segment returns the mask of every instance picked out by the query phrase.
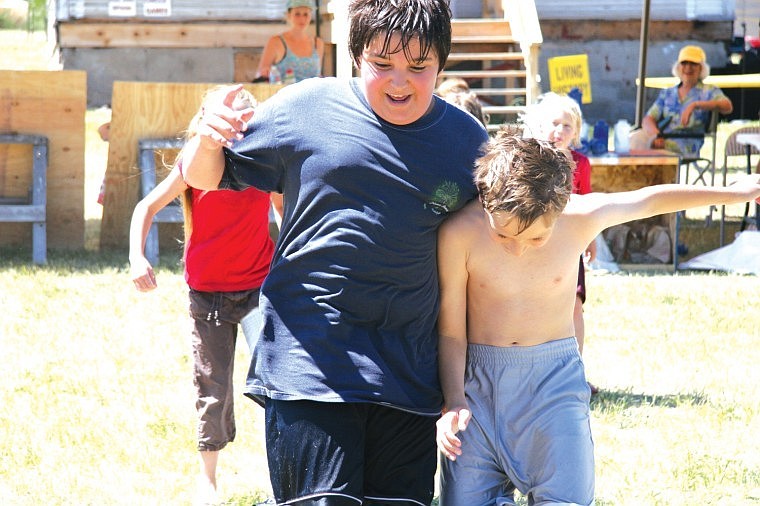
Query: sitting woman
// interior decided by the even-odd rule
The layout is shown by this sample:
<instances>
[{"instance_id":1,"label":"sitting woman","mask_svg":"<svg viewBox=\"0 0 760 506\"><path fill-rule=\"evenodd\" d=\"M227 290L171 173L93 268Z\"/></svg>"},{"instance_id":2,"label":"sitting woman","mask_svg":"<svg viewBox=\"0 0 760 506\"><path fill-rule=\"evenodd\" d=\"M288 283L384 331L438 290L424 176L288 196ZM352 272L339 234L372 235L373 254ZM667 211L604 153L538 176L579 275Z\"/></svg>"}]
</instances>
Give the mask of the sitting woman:
<instances>
[{"instance_id":1,"label":"sitting woman","mask_svg":"<svg viewBox=\"0 0 760 506\"><path fill-rule=\"evenodd\" d=\"M704 134L710 121L711 112L715 111L721 114L730 114L733 109L732 103L719 87L702 82L709 74L710 69L707 63L704 51L699 46L684 46L679 53L678 59L673 66L671 73L681 81L676 86L661 90L658 97L642 120L642 127L649 137L653 139L652 148L665 149L681 154L686 159L697 159L705 138L700 136L679 138L669 136L676 134Z\"/></svg>"},{"instance_id":2,"label":"sitting woman","mask_svg":"<svg viewBox=\"0 0 760 506\"><path fill-rule=\"evenodd\" d=\"M314 0L288 0L287 5L286 19L291 28L287 31L271 37L264 48L258 68L256 80L269 79L271 67L277 68L280 76L284 79L290 69L293 73L296 82L321 75L324 50L324 43L322 39L308 33L316 5Z\"/></svg>"}]
</instances>

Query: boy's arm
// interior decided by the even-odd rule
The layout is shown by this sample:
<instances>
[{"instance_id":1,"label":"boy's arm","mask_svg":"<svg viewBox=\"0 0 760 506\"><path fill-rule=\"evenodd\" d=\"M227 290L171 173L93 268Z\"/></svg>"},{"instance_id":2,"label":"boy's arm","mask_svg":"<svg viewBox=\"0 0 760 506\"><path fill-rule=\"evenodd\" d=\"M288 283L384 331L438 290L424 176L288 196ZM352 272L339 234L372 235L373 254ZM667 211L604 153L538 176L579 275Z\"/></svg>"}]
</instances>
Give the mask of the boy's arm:
<instances>
[{"instance_id":1,"label":"boy's arm","mask_svg":"<svg viewBox=\"0 0 760 506\"><path fill-rule=\"evenodd\" d=\"M224 158L223 147L231 147L234 140L241 140L244 132L247 128L247 123L253 116L253 108L238 110L232 108L236 94L242 89L242 85L236 85L223 88L218 92L210 94L201 110L202 113L197 128L197 134L187 141L182 152L183 176L188 185L204 190L213 190L217 189L224 170Z\"/></svg>"},{"instance_id":2,"label":"boy's arm","mask_svg":"<svg viewBox=\"0 0 760 506\"><path fill-rule=\"evenodd\" d=\"M611 226L629 221L647 218L652 216L674 212L695 207L714 205L728 205L751 201L760 198L760 176L754 174L742 177L735 183L726 187L704 187L692 185L668 184L649 186L634 191L604 194L591 194L585 204L591 204L593 208L588 214L595 220L595 234Z\"/></svg>"},{"instance_id":3,"label":"boy's arm","mask_svg":"<svg viewBox=\"0 0 760 506\"><path fill-rule=\"evenodd\" d=\"M461 442L454 434L466 428L470 416L464 392L464 380L467 344L466 331L467 305L467 283L468 275L466 266L467 252L462 230L457 229L457 222L450 219L439 229L438 242L438 264L441 304L438 321L439 343L439 374L444 400L443 414L437 425L437 441L439 449L447 458L454 460L461 452Z\"/></svg>"},{"instance_id":4,"label":"boy's arm","mask_svg":"<svg viewBox=\"0 0 760 506\"><path fill-rule=\"evenodd\" d=\"M179 169L176 165L164 180L160 183L145 197L136 205L131 218L129 248L130 276L136 288L140 291L148 291L157 287L152 267L144 254L145 242L154 216L162 209L171 202L187 188L180 173Z\"/></svg>"}]
</instances>

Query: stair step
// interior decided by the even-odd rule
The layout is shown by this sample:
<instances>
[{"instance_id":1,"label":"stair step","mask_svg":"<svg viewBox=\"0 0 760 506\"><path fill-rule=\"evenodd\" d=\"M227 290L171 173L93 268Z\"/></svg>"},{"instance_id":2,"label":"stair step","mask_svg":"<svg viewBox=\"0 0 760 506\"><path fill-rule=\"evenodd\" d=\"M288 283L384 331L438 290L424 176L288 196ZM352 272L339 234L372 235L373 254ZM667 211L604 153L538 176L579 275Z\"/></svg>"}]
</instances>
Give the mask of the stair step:
<instances>
[{"instance_id":1,"label":"stair step","mask_svg":"<svg viewBox=\"0 0 760 506\"><path fill-rule=\"evenodd\" d=\"M514 114L521 113L525 112L526 108L525 106L482 106L483 112L490 114Z\"/></svg>"},{"instance_id":2,"label":"stair step","mask_svg":"<svg viewBox=\"0 0 760 506\"><path fill-rule=\"evenodd\" d=\"M454 70L445 70L441 73L441 77L457 77L465 79L468 78L495 78L502 77L525 78L528 73L524 70L468 70L464 71Z\"/></svg>"},{"instance_id":3,"label":"stair step","mask_svg":"<svg viewBox=\"0 0 760 506\"><path fill-rule=\"evenodd\" d=\"M515 60L520 61L524 60L524 56L519 52L452 52L448 57L448 61L488 60L508 60L513 61Z\"/></svg>"},{"instance_id":4,"label":"stair step","mask_svg":"<svg viewBox=\"0 0 760 506\"><path fill-rule=\"evenodd\" d=\"M452 35L455 37L471 35L511 35L511 29L508 21L504 19L493 19L486 18L482 19L455 19L451 21L452 31Z\"/></svg>"},{"instance_id":5,"label":"stair step","mask_svg":"<svg viewBox=\"0 0 760 506\"><path fill-rule=\"evenodd\" d=\"M510 35L467 35L465 36L452 36L452 45L456 44L473 43L504 43L511 44L519 42Z\"/></svg>"},{"instance_id":6,"label":"stair step","mask_svg":"<svg viewBox=\"0 0 760 506\"><path fill-rule=\"evenodd\" d=\"M488 96L505 96L526 95L527 92L525 88L479 88L473 90L477 95Z\"/></svg>"}]
</instances>

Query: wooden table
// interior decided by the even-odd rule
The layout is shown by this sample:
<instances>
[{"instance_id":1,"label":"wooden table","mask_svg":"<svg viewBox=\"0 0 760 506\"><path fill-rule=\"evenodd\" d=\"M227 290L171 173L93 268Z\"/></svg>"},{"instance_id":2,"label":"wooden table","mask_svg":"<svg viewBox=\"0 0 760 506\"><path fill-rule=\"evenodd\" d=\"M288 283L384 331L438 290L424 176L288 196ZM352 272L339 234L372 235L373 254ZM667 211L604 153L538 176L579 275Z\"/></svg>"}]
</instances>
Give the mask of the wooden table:
<instances>
[{"instance_id":1,"label":"wooden table","mask_svg":"<svg viewBox=\"0 0 760 506\"><path fill-rule=\"evenodd\" d=\"M599 156L590 156L589 160L592 166L591 177L592 191L597 192L614 192L627 191L658 184L675 183L679 181L679 171L680 157L667 150L641 150L623 154L609 153ZM678 259L677 250L679 226L677 212L665 217L665 224L670 228L673 265L676 269Z\"/></svg>"}]
</instances>

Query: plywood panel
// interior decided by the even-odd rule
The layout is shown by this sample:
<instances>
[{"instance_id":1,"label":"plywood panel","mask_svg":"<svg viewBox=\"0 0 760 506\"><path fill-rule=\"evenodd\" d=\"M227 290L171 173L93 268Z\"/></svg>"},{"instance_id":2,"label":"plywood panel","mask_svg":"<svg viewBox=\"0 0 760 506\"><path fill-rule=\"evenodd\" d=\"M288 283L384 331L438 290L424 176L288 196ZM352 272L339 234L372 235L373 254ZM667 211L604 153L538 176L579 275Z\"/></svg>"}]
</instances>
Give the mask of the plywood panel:
<instances>
[{"instance_id":1,"label":"plywood panel","mask_svg":"<svg viewBox=\"0 0 760 506\"><path fill-rule=\"evenodd\" d=\"M201 24L183 23L59 23L58 28L58 42L62 48L75 47L134 47L139 48L152 47L175 48L211 47L263 47L270 37L288 29L286 23L269 23L252 25L251 23L205 23Z\"/></svg>"},{"instance_id":2,"label":"plywood panel","mask_svg":"<svg viewBox=\"0 0 760 506\"><path fill-rule=\"evenodd\" d=\"M84 247L84 177L86 86L86 73L82 71L22 71L0 70L0 132L43 135L48 137L47 208L47 226L48 246L52 248L79 249ZM1 145L0 150L0 196L27 198L31 179L31 149L23 145ZM23 223L0 223L0 245L31 245L31 225Z\"/></svg>"},{"instance_id":3,"label":"plywood panel","mask_svg":"<svg viewBox=\"0 0 760 506\"><path fill-rule=\"evenodd\" d=\"M208 89L220 85L211 83L169 83L116 81L113 86L112 113L103 215L100 242L101 248L124 248L128 246L128 230L132 212L138 200L139 184L139 172L137 168L137 144L140 139L181 137L191 118L198 109L203 95ZM281 87L267 84L245 84L246 88L260 101L267 99Z\"/></svg>"}]
</instances>

